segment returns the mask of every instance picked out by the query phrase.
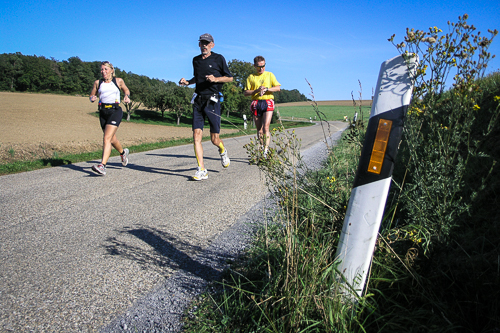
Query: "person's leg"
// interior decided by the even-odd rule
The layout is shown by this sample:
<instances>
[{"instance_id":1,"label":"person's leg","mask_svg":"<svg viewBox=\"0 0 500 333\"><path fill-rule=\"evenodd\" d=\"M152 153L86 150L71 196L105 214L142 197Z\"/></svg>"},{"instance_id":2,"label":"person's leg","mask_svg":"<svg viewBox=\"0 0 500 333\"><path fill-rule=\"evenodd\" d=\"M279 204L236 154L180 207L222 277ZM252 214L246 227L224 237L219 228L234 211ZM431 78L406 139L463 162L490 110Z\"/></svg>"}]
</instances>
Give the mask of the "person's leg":
<instances>
[{"instance_id":1,"label":"person's leg","mask_svg":"<svg viewBox=\"0 0 500 333\"><path fill-rule=\"evenodd\" d=\"M205 113L210 125L211 143L217 147L221 158L221 163L224 168L227 168L230 164L230 160L222 140L220 138L221 117L220 114L220 102L212 103L209 101L204 109L204 113Z\"/></svg>"},{"instance_id":2,"label":"person's leg","mask_svg":"<svg viewBox=\"0 0 500 333\"><path fill-rule=\"evenodd\" d=\"M224 147L223 142L220 138L219 133L210 133L211 135L211 140L212 144L218 147L219 149L219 153L221 154L225 152L225 148Z\"/></svg>"},{"instance_id":3,"label":"person's leg","mask_svg":"<svg viewBox=\"0 0 500 333\"><path fill-rule=\"evenodd\" d=\"M208 173L204 165L203 158L202 137L203 133L202 129L196 128L198 129L193 129L194 148L198 166L197 170L195 174L192 178L193 180L198 181L209 178L208 177Z\"/></svg>"},{"instance_id":4,"label":"person's leg","mask_svg":"<svg viewBox=\"0 0 500 333\"><path fill-rule=\"evenodd\" d=\"M262 131L264 136L265 144L264 151L267 152L270 142L270 124L272 119L273 111L268 111L263 113L262 122Z\"/></svg>"},{"instance_id":5,"label":"person's leg","mask_svg":"<svg viewBox=\"0 0 500 333\"><path fill-rule=\"evenodd\" d=\"M197 161L198 165L201 169L205 169L204 165L203 156L202 137L203 133L202 129L197 128L193 130L193 137L195 154Z\"/></svg>"},{"instance_id":6,"label":"person's leg","mask_svg":"<svg viewBox=\"0 0 500 333\"><path fill-rule=\"evenodd\" d=\"M111 153L112 145L112 141L115 140L113 146L115 146L115 147L118 151L123 151L119 142L116 138L116 132L118 128L117 126L107 124L104 129L103 142L102 164L106 165ZM117 149L115 145L116 143L120 148L120 150Z\"/></svg>"},{"instance_id":7,"label":"person's leg","mask_svg":"<svg viewBox=\"0 0 500 333\"><path fill-rule=\"evenodd\" d=\"M202 138L203 134L203 129L205 120L205 116L202 111L205 103L201 100L201 96L198 96L193 105L193 121L192 125L193 135L193 140L195 156L197 160L198 168L205 169L204 165L203 156Z\"/></svg>"},{"instance_id":8,"label":"person's leg","mask_svg":"<svg viewBox=\"0 0 500 333\"><path fill-rule=\"evenodd\" d=\"M221 160L221 165L222 163L223 168L228 168L230 164L230 159L229 159L227 150L224 145L223 141L220 138L219 133L211 133L211 140L212 144L218 147L219 152Z\"/></svg>"},{"instance_id":9,"label":"person's leg","mask_svg":"<svg viewBox=\"0 0 500 333\"><path fill-rule=\"evenodd\" d=\"M264 145L263 138L263 129L262 124L263 126L262 117L258 117L257 115L254 115L254 120L257 131L257 136L262 146Z\"/></svg>"},{"instance_id":10,"label":"person's leg","mask_svg":"<svg viewBox=\"0 0 500 333\"><path fill-rule=\"evenodd\" d=\"M122 165L125 166L128 164L128 159L129 151L127 148L123 148L120 142L117 138L116 133L115 134L111 140L111 144L120 154Z\"/></svg>"},{"instance_id":11,"label":"person's leg","mask_svg":"<svg viewBox=\"0 0 500 333\"><path fill-rule=\"evenodd\" d=\"M107 116L107 119L104 125L103 131L106 132L106 126L111 126L115 127L115 131L110 140L111 146L115 148L121 155L122 163L124 166L128 164L128 149L125 151L116 136L116 132L120 124L123 117L123 112L121 108L119 108ZM108 151L111 152L111 147ZM109 154L108 157L109 159Z\"/></svg>"},{"instance_id":12,"label":"person's leg","mask_svg":"<svg viewBox=\"0 0 500 333\"><path fill-rule=\"evenodd\" d=\"M121 155L123 152L123 148L120 142L117 138L116 135L116 130L115 133L112 138L111 140L111 144Z\"/></svg>"}]
</instances>

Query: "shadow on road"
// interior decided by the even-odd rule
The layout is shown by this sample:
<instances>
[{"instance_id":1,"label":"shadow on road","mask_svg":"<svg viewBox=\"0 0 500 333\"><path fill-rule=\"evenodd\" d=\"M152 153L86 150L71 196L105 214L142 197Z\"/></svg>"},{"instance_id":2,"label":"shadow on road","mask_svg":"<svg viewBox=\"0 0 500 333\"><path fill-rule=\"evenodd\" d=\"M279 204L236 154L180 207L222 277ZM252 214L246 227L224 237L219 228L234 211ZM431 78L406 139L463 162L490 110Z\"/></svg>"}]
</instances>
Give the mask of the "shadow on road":
<instances>
[{"instance_id":1,"label":"shadow on road","mask_svg":"<svg viewBox=\"0 0 500 333\"><path fill-rule=\"evenodd\" d=\"M84 167L73 164L69 164L67 165L63 165L60 167L71 169L75 171L79 171L80 172L85 173L89 176L99 176L91 170L91 167Z\"/></svg>"},{"instance_id":2,"label":"shadow on road","mask_svg":"<svg viewBox=\"0 0 500 333\"><path fill-rule=\"evenodd\" d=\"M125 167L122 166L120 162L116 163L108 162L106 168L109 170L124 168L128 168L133 170L150 173L154 173L167 175L178 176L191 180L192 176L183 174L183 173L196 171L196 167L171 169L152 167L138 164L130 163ZM61 167L84 173L88 176L103 177L98 175L92 171L91 166L85 166L85 167L74 164L66 164L64 165L58 165ZM149 153L145 155L154 156L172 158L178 159L179 158L194 158L194 155L165 154ZM248 159L243 158L231 158L231 163L242 163L247 164L249 163ZM212 160L219 161L219 158L207 157L205 155L204 160ZM209 169L210 172L219 172L219 170L215 170Z\"/></svg>"},{"instance_id":3,"label":"shadow on road","mask_svg":"<svg viewBox=\"0 0 500 333\"><path fill-rule=\"evenodd\" d=\"M149 153L148 156L154 156L176 158L186 158L195 159L194 155L188 155L168 154L163 154ZM231 161L231 163L235 163L235 162L248 164L249 160L248 158L234 158L229 155L229 157ZM204 156L204 160L210 160L219 161L220 159L221 158L217 158ZM229 153L230 155L230 151L228 149Z\"/></svg>"},{"instance_id":4,"label":"shadow on road","mask_svg":"<svg viewBox=\"0 0 500 333\"><path fill-rule=\"evenodd\" d=\"M202 247L193 246L188 243L178 239L174 236L168 233L149 226L138 226L135 228L124 228L118 233L131 235L139 239L150 246L151 250L129 244L114 237L108 238L104 246L108 255L119 256L134 261L140 265L145 269L153 270L164 276L169 277L173 270L182 270L204 279L210 280L218 276L221 273L214 268L214 263L209 264L203 259L195 260L196 255L202 251ZM215 263L217 268L221 263Z\"/></svg>"},{"instance_id":5,"label":"shadow on road","mask_svg":"<svg viewBox=\"0 0 500 333\"><path fill-rule=\"evenodd\" d=\"M192 178L188 175L182 174L183 173L196 170L194 167L186 169L185 168L181 169L180 168L174 169L159 168L129 163L125 168L127 168L138 171L152 173L156 173L160 174L176 176L183 177L188 179Z\"/></svg>"}]
</instances>

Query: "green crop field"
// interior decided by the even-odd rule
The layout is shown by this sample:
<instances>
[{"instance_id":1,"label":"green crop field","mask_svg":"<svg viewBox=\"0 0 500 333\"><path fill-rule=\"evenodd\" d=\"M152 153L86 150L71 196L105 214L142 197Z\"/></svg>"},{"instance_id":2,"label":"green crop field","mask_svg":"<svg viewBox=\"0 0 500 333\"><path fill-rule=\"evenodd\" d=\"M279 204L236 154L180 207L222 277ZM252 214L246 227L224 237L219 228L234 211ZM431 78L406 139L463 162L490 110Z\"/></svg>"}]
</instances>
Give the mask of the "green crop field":
<instances>
[{"instance_id":1,"label":"green crop field","mask_svg":"<svg viewBox=\"0 0 500 333\"><path fill-rule=\"evenodd\" d=\"M324 114L325 120L332 121L338 120L339 121L343 121L345 116L352 120L356 112L358 112L358 117L361 117L360 113L360 106L325 105L317 105L318 111ZM316 111L312 105L288 106L282 104L276 107L283 119L293 119L292 118L319 120ZM363 113L363 117L369 117L371 107L367 105L361 107Z\"/></svg>"}]
</instances>

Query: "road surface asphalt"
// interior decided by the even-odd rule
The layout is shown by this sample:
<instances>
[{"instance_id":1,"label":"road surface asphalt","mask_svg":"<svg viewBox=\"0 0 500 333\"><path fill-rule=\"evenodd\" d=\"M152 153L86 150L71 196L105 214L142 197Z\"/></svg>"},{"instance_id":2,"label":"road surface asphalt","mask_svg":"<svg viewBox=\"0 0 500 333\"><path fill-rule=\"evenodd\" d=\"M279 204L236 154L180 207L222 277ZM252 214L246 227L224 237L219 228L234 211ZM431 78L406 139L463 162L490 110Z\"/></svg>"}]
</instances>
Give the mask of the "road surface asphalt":
<instances>
[{"instance_id":1,"label":"road surface asphalt","mask_svg":"<svg viewBox=\"0 0 500 333\"><path fill-rule=\"evenodd\" d=\"M223 139L232 163L228 169L222 168L217 148L207 141L203 144L205 152L204 160L210 177L202 181L189 180L197 168L192 144L132 154L128 166L122 167L119 157L109 159L106 176L97 176L90 170L95 161L85 162L0 177L0 332L93 332L101 330L135 306L180 270L196 275L200 271L217 273L218 269L204 264L196 259L218 237L264 198L268 192L262 175L257 166L249 164L244 144L249 142L250 136ZM320 124L295 130L302 143L302 152L324 140L324 133ZM331 122L331 133L342 131L348 124L340 122Z\"/></svg>"}]
</instances>

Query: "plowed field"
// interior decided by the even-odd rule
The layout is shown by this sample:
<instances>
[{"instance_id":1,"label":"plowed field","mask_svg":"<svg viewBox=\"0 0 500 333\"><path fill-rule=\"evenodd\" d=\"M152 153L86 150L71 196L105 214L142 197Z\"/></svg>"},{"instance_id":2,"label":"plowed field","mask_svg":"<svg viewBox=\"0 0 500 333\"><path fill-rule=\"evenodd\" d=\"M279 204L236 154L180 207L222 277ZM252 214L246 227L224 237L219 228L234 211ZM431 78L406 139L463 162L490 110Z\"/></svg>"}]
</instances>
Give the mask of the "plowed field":
<instances>
[{"instance_id":1,"label":"plowed field","mask_svg":"<svg viewBox=\"0 0 500 333\"><path fill-rule=\"evenodd\" d=\"M47 158L53 157L55 153L76 153L102 150L102 133L98 118L91 114L96 111L97 105L89 102L88 97L83 97L41 94L0 92L0 163L16 160ZM125 147L142 143L157 142L161 140L180 138L188 138L192 136L192 128L129 123L122 121L117 133L117 137ZM222 129L222 133L228 133L234 131ZM204 135L210 135L206 129Z\"/></svg>"}]
</instances>

